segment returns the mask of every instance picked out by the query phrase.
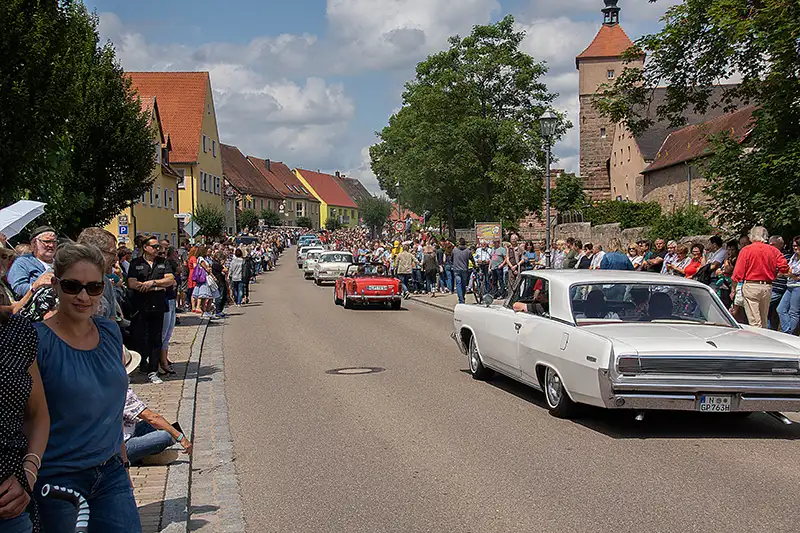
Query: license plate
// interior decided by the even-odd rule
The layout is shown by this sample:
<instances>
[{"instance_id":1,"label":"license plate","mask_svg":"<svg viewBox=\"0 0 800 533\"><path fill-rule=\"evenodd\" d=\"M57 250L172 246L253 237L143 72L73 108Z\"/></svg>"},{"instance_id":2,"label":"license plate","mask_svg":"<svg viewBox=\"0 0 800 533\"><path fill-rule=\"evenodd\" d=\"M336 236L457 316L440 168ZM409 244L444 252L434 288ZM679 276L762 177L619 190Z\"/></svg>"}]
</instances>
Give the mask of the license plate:
<instances>
[{"instance_id":1,"label":"license plate","mask_svg":"<svg viewBox=\"0 0 800 533\"><path fill-rule=\"evenodd\" d=\"M388 289L388 287L386 286L379 286L371 285L373 286L368 286L367 285L366 290L373 291L383 291Z\"/></svg>"},{"instance_id":2,"label":"license plate","mask_svg":"<svg viewBox=\"0 0 800 533\"><path fill-rule=\"evenodd\" d=\"M701 395L700 399L699 410L703 412L731 412L731 396Z\"/></svg>"}]
</instances>

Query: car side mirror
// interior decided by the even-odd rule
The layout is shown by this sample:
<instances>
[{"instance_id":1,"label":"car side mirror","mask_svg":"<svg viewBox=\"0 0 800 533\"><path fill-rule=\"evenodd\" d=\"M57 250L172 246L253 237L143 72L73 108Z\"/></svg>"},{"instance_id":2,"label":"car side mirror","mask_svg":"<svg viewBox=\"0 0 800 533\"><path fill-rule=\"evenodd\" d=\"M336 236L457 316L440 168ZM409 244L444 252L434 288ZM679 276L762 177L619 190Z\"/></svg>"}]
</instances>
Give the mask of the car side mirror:
<instances>
[{"instance_id":1,"label":"car side mirror","mask_svg":"<svg viewBox=\"0 0 800 533\"><path fill-rule=\"evenodd\" d=\"M494 301L493 297L489 294L485 294L482 301L485 306L488 307L492 305Z\"/></svg>"}]
</instances>

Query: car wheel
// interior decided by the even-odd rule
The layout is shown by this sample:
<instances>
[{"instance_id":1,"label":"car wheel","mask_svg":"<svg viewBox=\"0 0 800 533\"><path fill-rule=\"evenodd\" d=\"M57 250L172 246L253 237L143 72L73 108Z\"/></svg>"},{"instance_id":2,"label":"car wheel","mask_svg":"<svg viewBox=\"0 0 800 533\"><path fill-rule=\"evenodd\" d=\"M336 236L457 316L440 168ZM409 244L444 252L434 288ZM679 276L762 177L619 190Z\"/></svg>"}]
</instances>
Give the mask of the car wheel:
<instances>
[{"instance_id":1,"label":"car wheel","mask_svg":"<svg viewBox=\"0 0 800 533\"><path fill-rule=\"evenodd\" d=\"M298 269L302 269L302 264L299 264L298 267Z\"/></svg>"},{"instance_id":2,"label":"car wheel","mask_svg":"<svg viewBox=\"0 0 800 533\"><path fill-rule=\"evenodd\" d=\"M469 369L473 379L480 380L484 380L489 378L493 375L493 371L484 367L481 358L474 335L470 338L469 351Z\"/></svg>"},{"instance_id":3,"label":"car wheel","mask_svg":"<svg viewBox=\"0 0 800 533\"><path fill-rule=\"evenodd\" d=\"M576 409L576 405L570 398L557 371L551 367L547 367L544 374L544 380L543 387L550 414L558 418L568 418L574 414Z\"/></svg>"},{"instance_id":4,"label":"car wheel","mask_svg":"<svg viewBox=\"0 0 800 533\"><path fill-rule=\"evenodd\" d=\"M399 300L395 300L391 302L391 309L394 310L400 310L401 308L401 301Z\"/></svg>"},{"instance_id":5,"label":"car wheel","mask_svg":"<svg viewBox=\"0 0 800 533\"><path fill-rule=\"evenodd\" d=\"M352 309L353 305L352 301L348 297L347 292L344 293L343 305L345 309Z\"/></svg>"},{"instance_id":6,"label":"car wheel","mask_svg":"<svg viewBox=\"0 0 800 533\"><path fill-rule=\"evenodd\" d=\"M343 304L342 300L337 297L337 293L335 288L334 293L334 304L338 306Z\"/></svg>"}]
</instances>

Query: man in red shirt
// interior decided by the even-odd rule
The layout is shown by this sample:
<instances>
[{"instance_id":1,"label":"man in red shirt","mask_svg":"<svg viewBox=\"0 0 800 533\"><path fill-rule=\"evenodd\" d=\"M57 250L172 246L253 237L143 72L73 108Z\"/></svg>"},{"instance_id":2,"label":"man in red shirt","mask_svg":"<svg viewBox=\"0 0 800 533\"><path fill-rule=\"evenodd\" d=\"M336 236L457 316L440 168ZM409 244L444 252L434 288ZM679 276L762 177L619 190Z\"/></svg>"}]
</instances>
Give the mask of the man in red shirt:
<instances>
[{"instance_id":1,"label":"man in red shirt","mask_svg":"<svg viewBox=\"0 0 800 533\"><path fill-rule=\"evenodd\" d=\"M756 327L766 327L773 282L778 274L788 274L788 263L783 254L774 247L767 244L769 234L764 227L756 226L749 232L749 238L752 243L744 247L739 253L732 278L736 282L743 282L742 292L745 311L749 324Z\"/></svg>"}]
</instances>

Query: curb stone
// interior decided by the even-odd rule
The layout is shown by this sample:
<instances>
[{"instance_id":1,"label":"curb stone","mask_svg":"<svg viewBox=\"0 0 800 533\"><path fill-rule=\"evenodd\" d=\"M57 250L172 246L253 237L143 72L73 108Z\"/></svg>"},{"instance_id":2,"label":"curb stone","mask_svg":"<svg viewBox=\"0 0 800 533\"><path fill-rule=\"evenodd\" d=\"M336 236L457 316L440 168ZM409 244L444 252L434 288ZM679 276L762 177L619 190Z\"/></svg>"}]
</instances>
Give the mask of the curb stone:
<instances>
[{"instance_id":1,"label":"curb stone","mask_svg":"<svg viewBox=\"0 0 800 533\"><path fill-rule=\"evenodd\" d=\"M191 500L191 478L192 456L185 456L186 460L181 460L169 466L162 510L160 531L164 533L185 533L188 529L189 508ZM209 320L203 319L192 342L191 354L187 366L177 420L182 428L190 428L190 437L193 442L195 438L194 422L195 418L195 405L201 355Z\"/></svg>"}]
</instances>

